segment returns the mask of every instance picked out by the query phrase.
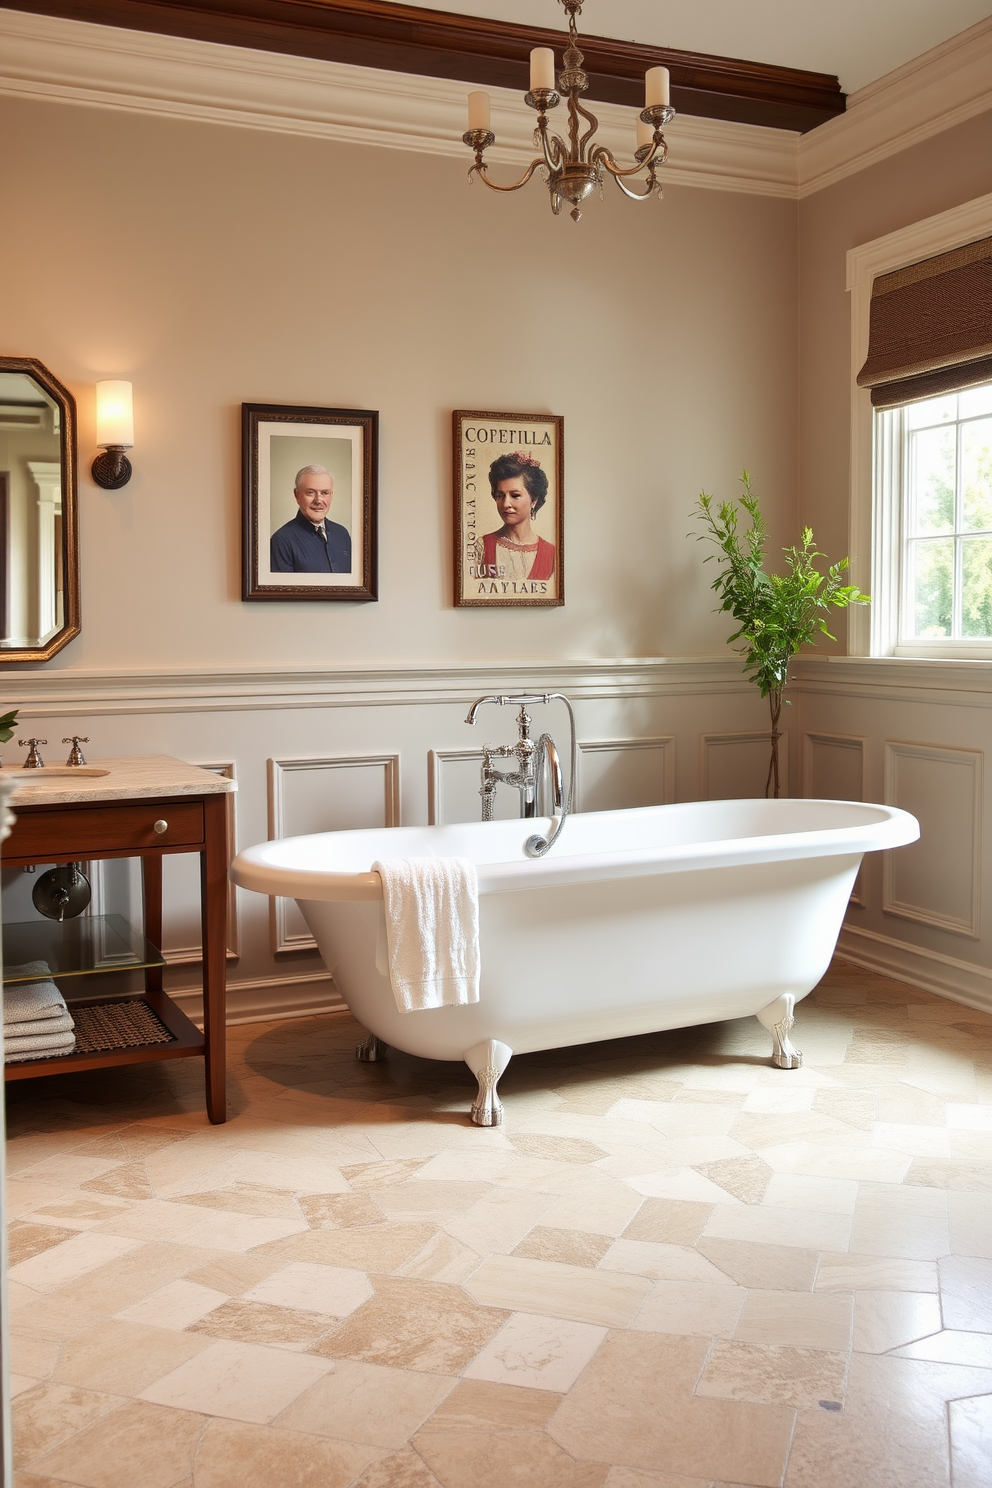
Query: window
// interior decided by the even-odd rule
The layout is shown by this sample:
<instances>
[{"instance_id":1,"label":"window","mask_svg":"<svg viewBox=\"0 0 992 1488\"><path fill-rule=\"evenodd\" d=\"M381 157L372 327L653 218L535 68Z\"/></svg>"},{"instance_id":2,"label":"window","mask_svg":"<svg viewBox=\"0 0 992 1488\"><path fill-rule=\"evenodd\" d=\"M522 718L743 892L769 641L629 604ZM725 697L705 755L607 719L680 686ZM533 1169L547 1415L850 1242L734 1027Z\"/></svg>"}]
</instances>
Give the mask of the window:
<instances>
[{"instance_id":1,"label":"window","mask_svg":"<svg viewBox=\"0 0 992 1488\"><path fill-rule=\"evenodd\" d=\"M851 578L872 594L872 605L852 609L848 624L849 651L854 656L992 659L992 197L992 193L853 248L847 254L847 280L852 310L850 543Z\"/></svg>"},{"instance_id":2,"label":"window","mask_svg":"<svg viewBox=\"0 0 992 1488\"><path fill-rule=\"evenodd\" d=\"M898 490L878 490L879 498L899 507L897 652L908 646L918 655L921 648L953 642L963 650L992 654L992 382L981 386L877 412L877 441L897 455L889 464Z\"/></svg>"}]
</instances>

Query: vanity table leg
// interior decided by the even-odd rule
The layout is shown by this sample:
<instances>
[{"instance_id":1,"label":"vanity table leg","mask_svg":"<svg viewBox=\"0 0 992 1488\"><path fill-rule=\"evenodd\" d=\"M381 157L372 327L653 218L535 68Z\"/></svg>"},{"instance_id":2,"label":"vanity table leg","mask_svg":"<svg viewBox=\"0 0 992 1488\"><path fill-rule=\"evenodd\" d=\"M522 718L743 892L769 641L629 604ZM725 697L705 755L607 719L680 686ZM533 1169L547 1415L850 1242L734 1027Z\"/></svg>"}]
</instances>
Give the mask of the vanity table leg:
<instances>
[{"instance_id":1,"label":"vanity table leg","mask_svg":"<svg viewBox=\"0 0 992 1488\"><path fill-rule=\"evenodd\" d=\"M163 922L163 861L160 852L142 857L142 869L144 912L144 935L157 949L161 950ZM145 990L162 992L163 988L163 967L158 966L145 968Z\"/></svg>"},{"instance_id":2,"label":"vanity table leg","mask_svg":"<svg viewBox=\"0 0 992 1488\"><path fill-rule=\"evenodd\" d=\"M201 873L201 911L203 954L203 995L207 1114L213 1124L226 1122L226 954L228 887L228 857L226 796L218 794L206 796L203 801L205 833L204 850L200 853Z\"/></svg>"}]
</instances>

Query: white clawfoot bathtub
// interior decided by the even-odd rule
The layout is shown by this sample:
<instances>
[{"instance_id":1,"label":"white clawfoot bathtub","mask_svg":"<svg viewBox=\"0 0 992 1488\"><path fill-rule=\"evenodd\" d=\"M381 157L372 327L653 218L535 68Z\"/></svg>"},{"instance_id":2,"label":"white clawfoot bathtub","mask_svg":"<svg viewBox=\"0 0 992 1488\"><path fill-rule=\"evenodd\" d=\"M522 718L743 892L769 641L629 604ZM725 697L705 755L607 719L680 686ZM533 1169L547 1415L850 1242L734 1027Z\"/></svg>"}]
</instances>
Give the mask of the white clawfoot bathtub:
<instances>
[{"instance_id":1,"label":"white clawfoot bathtub","mask_svg":"<svg viewBox=\"0 0 992 1488\"><path fill-rule=\"evenodd\" d=\"M701 802L570 816L560 841L546 859L526 858L522 844L534 830L534 820L335 832L278 840L246 849L233 862L232 877L240 887L296 899L346 1004L371 1035L359 1057L376 1058L383 1043L432 1060L465 1060L480 1081L472 1118L480 1125L496 1125L502 1116L495 1085L513 1054L755 1015L773 1033L773 1063L789 1069L802 1061L789 1038L794 1003L809 993L828 968L862 854L909 843L920 835L915 818L893 807L826 800L781 799ZM481 993L478 1004L407 1013L399 1011L388 978L375 969L385 927L381 883L369 865L379 858L429 855L470 857L477 865L480 895Z\"/></svg>"}]
</instances>

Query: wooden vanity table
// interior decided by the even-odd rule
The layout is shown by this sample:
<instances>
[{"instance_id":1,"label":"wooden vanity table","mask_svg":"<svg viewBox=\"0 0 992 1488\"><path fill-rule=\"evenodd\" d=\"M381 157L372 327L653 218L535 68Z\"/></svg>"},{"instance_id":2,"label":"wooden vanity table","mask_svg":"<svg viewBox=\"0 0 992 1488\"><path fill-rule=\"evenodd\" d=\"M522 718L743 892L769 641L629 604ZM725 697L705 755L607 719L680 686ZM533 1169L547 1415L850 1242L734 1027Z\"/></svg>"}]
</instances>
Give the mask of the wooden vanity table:
<instances>
[{"instance_id":1,"label":"wooden vanity table","mask_svg":"<svg viewBox=\"0 0 992 1488\"><path fill-rule=\"evenodd\" d=\"M157 947L161 945L163 856L170 853L198 853L200 861L204 1028L202 1034L163 990L161 963L145 966L145 992L139 995L171 1036L170 1040L34 1060L4 1066L7 1081L172 1058L199 1056L204 1058L207 1114L213 1124L226 1121L225 1050L228 865L227 795L237 788L233 781L165 755L90 761L88 768L30 771L5 767L0 773L5 780L16 777L18 785L9 802L17 818L2 851L3 867L134 857L142 858L146 937ZM105 997L74 1000L69 1009L107 1002Z\"/></svg>"}]
</instances>

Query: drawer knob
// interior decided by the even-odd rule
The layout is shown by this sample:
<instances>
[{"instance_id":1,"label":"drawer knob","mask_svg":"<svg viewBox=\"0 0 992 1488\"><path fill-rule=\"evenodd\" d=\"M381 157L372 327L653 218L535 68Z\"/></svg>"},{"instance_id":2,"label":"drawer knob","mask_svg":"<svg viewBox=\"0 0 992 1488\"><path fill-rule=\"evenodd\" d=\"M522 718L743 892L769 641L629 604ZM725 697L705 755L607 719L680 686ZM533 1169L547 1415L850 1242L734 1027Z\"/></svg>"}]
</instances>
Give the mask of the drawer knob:
<instances>
[{"instance_id":1,"label":"drawer knob","mask_svg":"<svg viewBox=\"0 0 992 1488\"><path fill-rule=\"evenodd\" d=\"M153 825L153 829L155 833L160 835L165 833L168 829L168 822L163 819L158 819Z\"/></svg>"}]
</instances>

